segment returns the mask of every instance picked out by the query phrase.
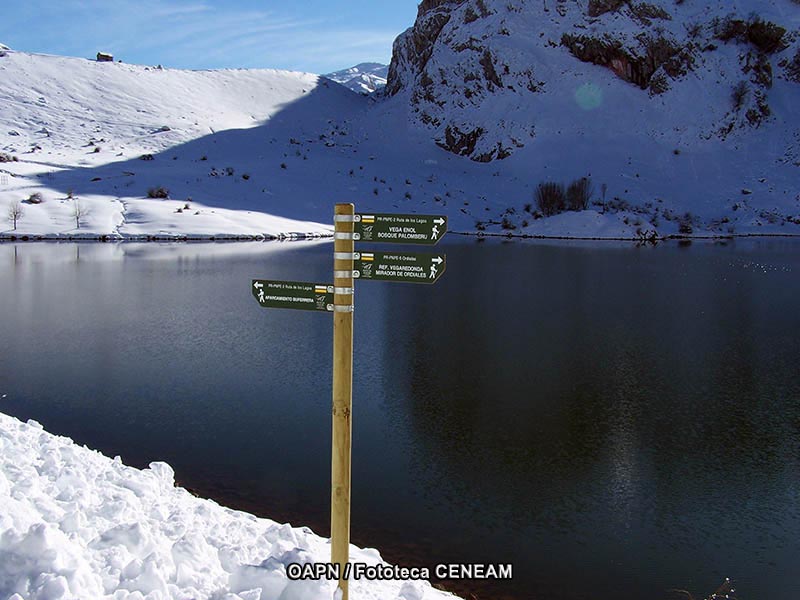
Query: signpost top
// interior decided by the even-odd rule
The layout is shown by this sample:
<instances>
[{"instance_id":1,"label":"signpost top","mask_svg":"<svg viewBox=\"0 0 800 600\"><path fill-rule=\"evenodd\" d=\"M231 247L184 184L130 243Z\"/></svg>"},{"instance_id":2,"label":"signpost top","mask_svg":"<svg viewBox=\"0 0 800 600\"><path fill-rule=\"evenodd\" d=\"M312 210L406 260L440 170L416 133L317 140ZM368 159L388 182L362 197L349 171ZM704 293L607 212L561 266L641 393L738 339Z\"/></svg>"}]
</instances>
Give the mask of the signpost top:
<instances>
[{"instance_id":1,"label":"signpost top","mask_svg":"<svg viewBox=\"0 0 800 600\"><path fill-rule=\"evenodd\" d=\"M362 213L354 215L354 231L357 235L356 240L373 242L435 245L447 231L447 217L443 215L431 215Z\"/></svg>"}]
</instances>

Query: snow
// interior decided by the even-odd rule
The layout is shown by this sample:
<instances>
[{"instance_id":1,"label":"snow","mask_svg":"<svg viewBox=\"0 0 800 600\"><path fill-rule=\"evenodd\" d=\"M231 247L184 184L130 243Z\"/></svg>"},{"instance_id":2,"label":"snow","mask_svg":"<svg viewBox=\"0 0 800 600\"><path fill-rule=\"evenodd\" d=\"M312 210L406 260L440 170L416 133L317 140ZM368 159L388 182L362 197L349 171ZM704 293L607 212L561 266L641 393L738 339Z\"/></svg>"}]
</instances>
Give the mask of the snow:
<instances>
[{"instance_id":1,"label":"snow","mask_svg":"<svg viewBox=\"0 0 800 600\"><path fill-rule=\"evenodd\" d=\"M0 149L17 157L19 162L1 163L0 207L4 218L10 203L22 201L23 214L14 235L42 235L50 237L95 237L134 238L142 236L207 238L214 236L278 236L295 232L327 235L333 227L306 219L289 219L263 211L226 210L217 197L210 197L211 205L191 201L189 194L173 201L146 199L146 191L157 186L175 190L175 175L168 169L150 168L157 178L138 179L135 172L149 161L115 171L108 186L99 185L101 194L81 189L81 183L91 183L89 176L57 186L51 183L58 175L75 169L83 171L125 163L125 159L155 154L213 132L254 128L317 86L319 78L315 75L268 70L184 71L12 52L0 59L0 74L5 82L0 93ZM73 215L76 199L89 213L77 224ZM38 206L23 201L34 192L42 193L45 201ZM241 172L234 175L241 188L246 182ZM2 234L11 235L12 231L3 227ZM191 208L177 213L188 202ZM131 194L135 185L139 194Z\"/></svg>"},{"instance_id":2,"label":"snow","mask_svg":"<svg viewBox=\"0 0 800 600\"><path fill-rule=\"evenodd\" d=\"M288 563L329 562L330 543L304 527L296 528L229 509L176 487L172 468L164 462L153 462L144 471L125 466L119 457L111 459L64 438L49 434L35 420L24 423L0 412L0 597L12 600L102 599L127 600L193 599L234 600L328 600L334 597L335 582L307 580L290 581L285 573ZM351 597L367 600L446 600L455 596L436 590L425 582L351 580ZM377 550L351 547L351 561L373 565L383 563Z\"/></svg>"},{"instance_id":3,"label":"snow","mask_svg":"<svg viewBox=\"0 0 800 600\"><path fill-rule=\"evenodd\" d=\"M388 65L384 65L379 63L361 63L349 68L326 74L325 77L342 85L355 92L365 94L369 94L385 87L388 71Z\"/></svg>"},{"instance_id":4,"label":"snow","mask_svg":"<svg viewBox=\"0 0 800 600\"><path fill-rule=\"evenodd\" d=\"M540 181L568 183L582 177L592 177L597 199L599 184L608 184L608 199L620 198L636 210L613 210L613 215L596 221L603 227L612 219L623 231L656 229L663 234L677 233L678 217L691 212L695 233L717 234L767 232L797 234L800 203L796 182L800 173L800 131L797 112L790 108L800 103L800 86L783 75L782 66L799 51L800 12L789 8L783 0L691 3L658 0L649 4L663 8L670 17L645 23L636 18L631 2L596 18L588 17L585 2L558 2L486 0L482 2L430 3L431 11L420 15L416 28L403 33L395 43L389 88L396 99L409 105L408 117L442 143L448 128L480 134L470 155L474 160L495 154L500 146L512 156L485 168L512 197L530 193ZM664 36L682 47L693 45L694 67L685 75L667 79L669 90L655 95L615 75L611 69L578 61L562 44L563 35L585 35L619 44L636 57L645 53L644 40ZM787 28L786 48L767 58L775 80L763 89L752 83L750 101L762 91L773 113L758 126L751 126L742 112L731 110L731 91L735 83L753 78L748 66L756 52L746 44L724 43L714 37L714 21L731 15L747 21L753 13ZM521 210L526 202L509 200L509 224L534 235L561 229L571 235L586 220L571 214L535 222ZM487 75L484 63L490 62L502 86ZM695 40L687 32L691 25L702 26ZM508 179L527 180L528 186L510 185ZM728 136L718 133L732 122L735 128ZM491 210L484 222L500 220ZM743 199L743 188L752 189L754 195Z\"/></svg>"},{"instance_id":5,"label":"snow","mask_svg":"<svg viewBox=\"0 0 800 600\"><path fill-rule=\"evenodd\" d=\"M800 235L800 130L796 107L800 101L800 84L787 79L780 64L800 49L800 14L783 0L675 4L672 0L658 0L673 16L645 27L631 19L629 6L592 20L585 15L586 2L484 1L490 14L466 24L464 12L476 2L459 3L429 61L432 101L427 101L419 80L400 60L395 70L408 85L391 97L379 92L365 97L318 75L270 70L189 71L8 51L0 59L0 152L18 160L0 163L0 237L209 239L223 237L263 238L291 234L330 236L334 203L354 202L358 211L447 214L452 231L544 236L634 239L653 230L663 237L691 231L693 236ZM716 42L717 50L699 53L695 70L672 81L667 92L653 96L614 75L610 69L578 61L559 42L563 32L587 32L637 46L639 33L661 31L682 41L693 22L704 23L702 42ZM765 93L773 114L758 127L747 126L730 108L731 86L748 76L741 71L747 45L714 40L709 22L731 12L746 20L753 10L787 28L788 48L772 56L774 83ZM541 219L536 213L535 190L544 181L567 183L588 176L595 187L588 210ZM446 122L487 130L475 153L517 140L510 157L483 164L437 146ZM476 89L468 100L463 91L477 83L469 77L484 53L455 51L465 43L489 48L506 86L490 94ZM25 210L15 229L5 215L16 202ZM167 188L169 199L147 198L148 189ZM733 119L737 126L729 136L719 136L717 130ZM90 212L77 222L73 217L76 203ZM525 86L528 71L539 90L533 94ZM40 205L25 202L34 191L44 196ZM370 66L357 65L355 77L368 73ZM443 124L422 123L425 113Z\"/></svg>"}]
</instances>

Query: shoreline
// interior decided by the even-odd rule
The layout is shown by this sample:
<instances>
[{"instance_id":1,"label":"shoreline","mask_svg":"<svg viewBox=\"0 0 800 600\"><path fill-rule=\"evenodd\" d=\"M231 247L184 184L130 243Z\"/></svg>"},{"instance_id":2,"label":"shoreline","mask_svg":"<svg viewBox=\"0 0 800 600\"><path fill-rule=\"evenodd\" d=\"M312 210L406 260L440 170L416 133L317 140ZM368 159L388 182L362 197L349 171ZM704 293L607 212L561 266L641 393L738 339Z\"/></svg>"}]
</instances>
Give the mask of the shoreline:
<instances>
[{"instance_id":1,"label":"shoreline","mask_svg":"<svg viewBox=\"0 0 800 600\"><path fill-rule=\"evenodd\" d=\"M147 242L168 243L268 242L277 241L333 241L333 234L301 233L290 232L286 234L277 235L265 234L243 235L185 236L137 235L125 236L100 234L77 236L27 234L19 235L0 234L0 243L66 242L137 243ZM677 235L673 234L657 237L614 237L582 236L506 233L495 233L460 231L450 231L446 233L463 237L473 237L480 241L485 239L542 240L630 242L636 244L653 244L672 241L682 242L698 240L708 241L762 238L800 238L800 233L745 233L737 234Z\"/></svg>"},{"instance_id":2,"label":"shoreline","mask_svg":"<svg viewBox=\"0 0 800 600\"><path fill-rule=\"evenodd\" d=\"M330 540L304 525L292 525L229 507L207 497L199 497L176 481L172 467L163 462L152 462L140 469L75 442L72 438L51 433L35 420L24 421L0 411L0 445L5 449L0 461L0 499L4 499L0 522L4 529L0 550L18 561L7 564L15 578L12 591L36 597L55 588L71 597L116 598L160 592L156 597L223 597L227 600L251 600L258 597L331 598L336 582L325 579L292 580L286 571L289 564L327 563L330 556ZM410 597L434 600L456 600L456 596L434 588L430 580L350 579L352 595L367 600L403 600ZM389 566L375 548L351 546L351 562Z\"/></svg>"},{"instance_id":3,"label":"shoreline","mask_svg":"<svg viewBox=\"0 0 800 600\"><path fill-rule=\"evenodd\" d=\"M240 235L184 236L136 235L126 236L103 234L92 234L83 236L45 235L34 234L12 235L0 234L0 243L17 242L99 242L103 243L146 242L248 242L295 241L333 239L333 234L299 233L292 232L279 235L266 234Z\"/></svg>"}]
</instances>

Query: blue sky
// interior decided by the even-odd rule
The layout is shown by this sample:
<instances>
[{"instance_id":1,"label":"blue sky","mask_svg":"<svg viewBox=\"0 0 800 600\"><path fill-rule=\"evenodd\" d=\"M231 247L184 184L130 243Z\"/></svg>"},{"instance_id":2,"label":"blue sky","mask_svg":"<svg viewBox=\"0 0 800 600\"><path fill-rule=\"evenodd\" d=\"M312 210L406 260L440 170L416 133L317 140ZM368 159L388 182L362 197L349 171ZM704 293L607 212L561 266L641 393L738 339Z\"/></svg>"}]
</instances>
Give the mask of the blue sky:
<instances>
[{"instance_id":1,"label":"blue sky","mask_svg":"<svg viewBox=\"0 0 800 600\"><path fill-rule=\"evenodd\" d=\"M110 52L125 62L197 69L210 68L276 68L324 73L369 61L389 63L393 39L414 22L418 0L356 1L328 0L273 1L239 0L213 2L198 0L21 0L6 3L0 10L0 42L20 51L87 57L92 57L100 50Z\"/></svg>"}]
</instances>

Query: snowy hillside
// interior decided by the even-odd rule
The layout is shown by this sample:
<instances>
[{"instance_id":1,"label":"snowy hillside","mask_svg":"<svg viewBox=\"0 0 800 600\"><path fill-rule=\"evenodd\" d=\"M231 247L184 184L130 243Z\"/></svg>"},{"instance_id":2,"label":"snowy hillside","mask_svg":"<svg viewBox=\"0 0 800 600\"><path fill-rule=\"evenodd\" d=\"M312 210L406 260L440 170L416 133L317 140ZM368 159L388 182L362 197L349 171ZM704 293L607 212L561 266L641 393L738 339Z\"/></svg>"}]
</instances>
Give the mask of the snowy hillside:
<instances>
[{"instance_id":1,"label":"snowy hillside","mask_svg":"<svg viewBox=\"0 0 800 600\"><path fill-rule=\"evenodd\" d=\"M42 203L23 202L17 230L21 236L26 233L71 236L110 235L114 237L149 236L279 235L291 232L326 234L330 227L305 221L318 214L314 206L295 210L295 220L287 219L269 206L260 206L261 213L225 210L228 197L240 195L236 185L215 185L197 180L176 193L178 182L190 184L174 163L165 165L163 152L189 141L227 131L256 128L293 103L315 93L324 95L335 113L338 99L347 104L346 92L321 86L317 75L266 70L185 71L7 51L0 59L0 162L0 200L5 218L6 206L39 192ZM179 158L201 162L206 175L216 172L242 187L248 186L245 171L227 177L228 162L210 162L210 158L200 154ZM255 174L258 144L237 150L242 156L229 156L238 167L247 156ZM171 200L147 201L149 189L168 189ZM76 172L87 173L104 166L114 172L110 177L98 174L75 177ZM209 147L207 153L215 158L222 158ZM76 205L85 214L76 219ZM202 201L191 192L201 190Z\"/></svg>"},{"instance_id":2,"label":"snowy hillside","mask_svg":"<svg viewBox=\"0 0 800 600\"><path fill-rule=\"evenodd\" d=\"M186 71L3 51L0 62L0 210L4 218L0 236L220 237L329 232L333 203L351 200L360 211L448 213L451 230L537 236L641 239L652 236L695 235L800 234L800 61L800 6L792 0L636 3L619 0L424 0L416 24L396 40L385 92L362 96L315 75L264 70ZM24 212L14 221L8 211L16 205Z\"/></svg>"},{"instance_id":3,"label":"snowy hillside","mask_svg":"<svg viewBox=\"0 0 800 600\"><path fill-rule=\"evenodd\" d=\"M353 67L327 74L324 76L358 93L368 94L383 88L386 84L388 69L388 65L384 65L379 63L361 63Z\"/></svg>"},{"instance_id":4,"label":"snowy hillside","mask_svg":"<svg viewBox=\"0 0 800 600\"><path fill-rule=\"evenodd\" d=\"M46 433L37 422L23 423L0 412L0 581L0 597L11 600L36 599L147 599L286 600L329 600L334 597L335 582L324 580L289 580L285 569L291 563L329 562L330 556L329 540L314 535L306 528L296 528L225 508L175 486L173 469L160 461L141 471L124 465L119 457L113 460L64 438ZM448 600L456 597L434 589L426 582L351 580L352 597L367 600ZM373 565L384 564L376 550L351 548L351 561Z\"/></svg>"}]
</instances>

